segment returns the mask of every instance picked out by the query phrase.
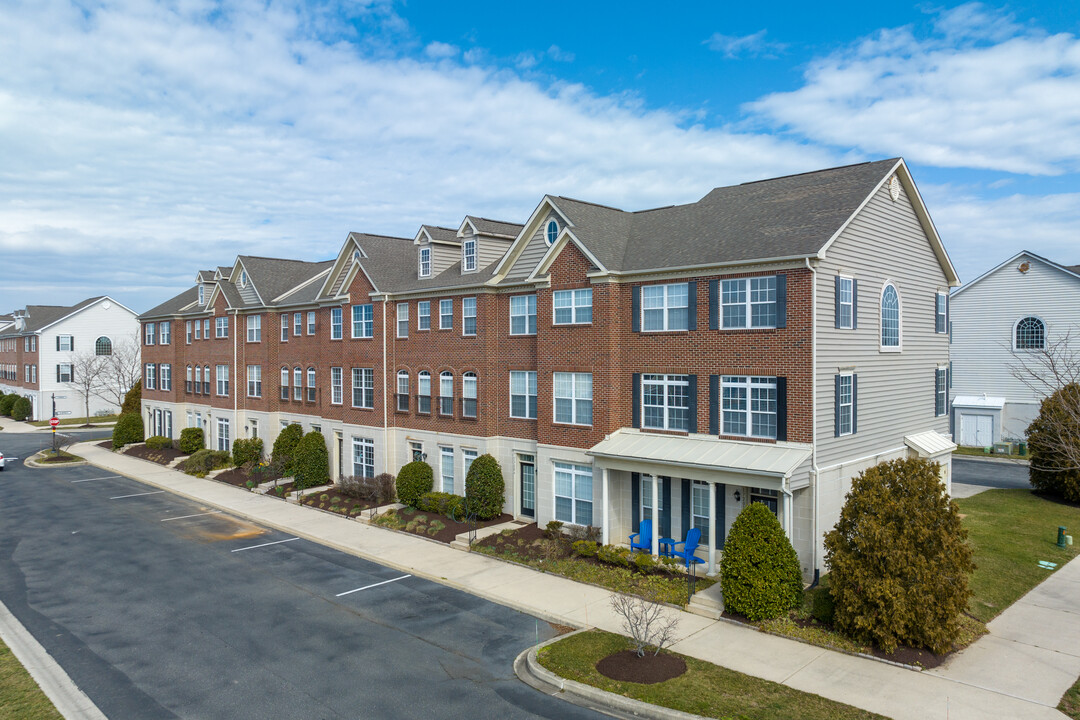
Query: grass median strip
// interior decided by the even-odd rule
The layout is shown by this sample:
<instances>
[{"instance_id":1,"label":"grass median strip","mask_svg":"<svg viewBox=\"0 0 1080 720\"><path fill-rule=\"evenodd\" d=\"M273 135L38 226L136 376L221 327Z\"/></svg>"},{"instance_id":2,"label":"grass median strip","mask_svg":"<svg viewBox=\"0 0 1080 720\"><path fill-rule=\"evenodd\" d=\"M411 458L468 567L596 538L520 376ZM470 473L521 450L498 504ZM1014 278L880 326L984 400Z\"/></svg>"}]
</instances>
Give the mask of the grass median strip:
<instances>
[{"instance_id":1,"label":"grass median strip","mask_svg":"<svg viewBox=\"0 0 1080 720\"><path fill-rule=\"evenodd\" d=\"M628 638L598 630L573 635L541 649L537 658L541 665L564 678L648 703L708 717L736 720L763 720L784 717L817 720L883 719L883 716L731 670L682 655L687 665L687 672L679 677L653 684L642 684L612 680L599 673L595 666L598 661L614 653L633 648Z\"/></svg>"},{"instance_id":2,"label":"grass median strip","mask_svg":"<svg viewBox=\"0 0 1080 720\"><path fill-rule=\"evenodd\" d=\"M0 720L62 720L62 715L58 712L33 679L4 643L0 641Z\"/></svg>"},{"instance_id":3,"label":"grass median strip","mask_svg":"<svg viewBox=\"0 0 1080 720\"><path fill-rule=\"evenodd\" d=\"M1063 696L1057 709L1074 720L1080 720L1080 678Z\"/></svg>"}]
</instances>

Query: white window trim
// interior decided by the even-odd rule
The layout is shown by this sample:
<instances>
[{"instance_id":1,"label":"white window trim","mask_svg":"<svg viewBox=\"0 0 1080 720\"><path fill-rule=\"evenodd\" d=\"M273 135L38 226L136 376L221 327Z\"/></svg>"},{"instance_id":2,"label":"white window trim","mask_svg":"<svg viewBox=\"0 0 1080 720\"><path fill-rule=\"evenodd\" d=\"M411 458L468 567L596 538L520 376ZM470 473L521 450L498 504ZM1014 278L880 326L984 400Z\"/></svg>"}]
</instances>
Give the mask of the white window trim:
<instances>
[{"instance_id":1,"label":"white window trim","mask_svg":"<svg viewBox=\"0 0 1080 720\"><path fill-rule=\"evenodd\" d=\"M642 373L640 391L641 429L688 432L694 420L690 417L691 405L689 375L650 373ZM653 385L661 385L664 389L664 405L651 407L663 407L663 422L661 426L651 426L646 424L646 406L645 402L647 382ZM669 398L668 389L673 386L685 387L688 404L686 408L678 408L668 403ZM671 409L686 410L687 418L687 427L673 428L671 420ZM645 380L650 377L661 379L658 380Z\"/></svg>"},{"instance_id":2,"label":"white window trim","mask_svg":"<svg viewBox=\"0 0 1080 720\"><path fill-rule=\"evenodd\" d=\"M439 487L440 491L445 492L453 493L456 481L456 459L453 446L439 446ZM447 478L444 463L447 456L451 459L450 489L447 490L446 482Z\"/></svg>"},{"instance_id":3,"label":"white window trim","mask_svg":"<svg viewBox=\"0 0 1080 720\"><path fill-rule=\"evenodd\" d=\"M343 405L343 367L331 367L331 405Z\"/></svg>"},{"instance_id":4,"label":"white window trim","mask_svg":"<svg viewBox=\"0 0 1080 720\"><path fill-rule=\"evenodd\" d=\"M546 245L550 247L557 240L560 230L558 222L553 217L544 223L544 241ZM550 232L554 226L554 233Z\"/></svg>"},{"instance_id":5,"label":"white window trim","mask_svg":"<svg viewBox=\"0 0 1080 720\"><path fill-rule=\"evenodd\" d=\"M509 335L514 336L529 336L536 335L537 320L536 303L536 294L527 294L525 295L515 295L510 297L509 304ZM524 299L526 308L524 315L514 313L514 300L519 298ZM525 321L525 332L514 332L513 328L515 317L524 317ZM529 306L529 300L532 299L532 310L530 315ZM529 323L530 317L532 320L532 331L529 330Z\"/></svg>"},{"instance_id":6,"label":"white window trim","mask_svg":"<svg viewBox=\"0 0 1080 720\"><path fill-rule=\"evenodd\" d=\"M719 404L720 424L720 435L731 437L745 437L776 440L776 432L772 435L755 435L753 429L752 391L754 387L771 386L774 392L778 392L778 384L775 376L725 376L721 376ZM737 386L745 389L746 409L739 411L726 410L724 406L724 388L732 386ZM745 415L746 432L742 434L727 432L724 426L724 417L727 412L739 412ZM776 397L777 411L771 414L776 417L776 431L779 432L779 396ZM756 380L764 380L772 382L753 382Z\"/></svg>"},{"instance_id":7,"label":"white window trim","mask_svg":"<svg viewBox=\"0 0 1080 720\"><path fill-rule=\"evenodd\" d=\"M593 295L591 286L590 288L580 288L552 291L552 324L557 326L580 325L588 325L592 324ZM571 312L571 322L559 322L556 318L557 316L555 302L555 296L559 293L569 293L571 301L569 308ZM590 320L584 321L578 319L578 309L586 307L590 308ZM579 305L577 301L579 292L583 294L588 292L590 300L588 305Z\"/></svg>"},{"instance_id":8,"label":"white window trim","mask_svg":"<svg viewBox=\"0 0 1080 720\"><path fill-rule=\"evenodd\" d=\"M331 329L330 340L339 340L343 339L343 309L340 307L334 307L330 309Z\"/></svg>"},{"instance_id":9,"label":"white window trim","mask_svg":"<svg viewBox=\"0 0 1080 720\"><path fill-rule=\"evenodd\" d=\"M935 295L934 314L935 330L935 334L948 334L948 307L949 301L947 292L938 290ZM942 330L937 331L937 320L939 316L942 318ZM944 298L943 307L941 312L938 311L938 303L940 298Z\"/></svg>"},{"instance_id":10,"label":"white window trim","mask_svg":"<svg viewBox=\"0 0 1080 720\"><path fill-rule=\"evenodd\" d=\"M571 503L570 521L561 521L570 524L579 525L578 502L585 502L590 504L591 520L594 524L597 518L595 496L595 476L592 466L566 462L554 461L552 471L552 495L553 503L552 508L553 516L557 517L557 499L561 497L569 499ZM571 496L558 495L558 485L554 475L559 471L571 474ZM588 474L591 486L591 496L587 499L577 497L578 478L586 475Z\"/></svg>"},{"instance_id":11,"label":"white window trim","mask_svg":"<svg viewBox=\"0 0 1080 720\"><path fill-rule=\"evenodd\" d=\"M462 273L469 273L477 271L478 259L478 250L477 241L474 236L473 238L466 238L462 243ZM472 251L470 255L469 248L471 243ZM471 258L471 264L468 262Z\"/></svg>"},{"instance_id":12,"label":"white window trim","mask_svg":"<svg viewBox=\"0 0 1080 720\"><path fill-rule=\"evenodd\" d=\"M258 398L262 396L262 380L261 365L247 365L247 379L248 383L247 390L247 397Z\"/></svg>"},{"instance_id":13,"label":"white window trim","mask_svg":"<svg viewBox=\"0 0 1080 720\"><path fill-rule=\"evenodd\" d=\"M840 281L848 281L851 285L851 298L850 302L846 303L849 309L849 319L846 325L841 323L840 318L836 318L838 329L854 329L855 319L855 289L854 277L842 274L838 274ZM846 305L837 297L837 305L842 308Z\"/></svg>"},{"instance_id":14,"label":"white window trim","mask_svg":"<svg viewBox=\"0 0 1080 720\"><path fill-rule=\"evenodd\" d=\"M850 401L846 406L842 401L842 394L835 399L839 409L839 415L840 427L837 428L837 437L844 437L854 434L854 413L857 400L855 396L854 376L854 372L839 372L841 392L843 384L845 378L850 382ZM846 432L842 430L844 418L844 408L847 407L848 417L847 415L848 427Z\"/></svg>"},{"instance_id":15,"label":"white window trim","mask_svg":"<svg viewBox=\"0 0 1080 720\"><path fill-rule=\"evenodd\" d=\"M215 318L215 338L228 338L228 317L223 316Z\"/></svg>"},{"instance_id":16,"label":"white window trim","mask_svg":"<svg viewBox=\"0 0 1080 720\"><path fill-rule=\"evenodd\" d=\"M537 415L530 416L527 414L529 411L529 397L534 398L534 405L538 394L529 395L529 375L533 376L533 385L536 386L537 382L537 372L532 370L511 370L509 377L509 387L510 417L516 419L537 420ZM525 401L526 415L520 416L513 414L513 399L515 395L513 391L513 375L516 373L524 374L526 384Z\"/></svg>"},{"instance_id":17,"label":"white window trim","mask_svg":"<svg viewBox=\"0 0 1080 720\"><path fill-rule=\"evenodd\" d=\"M776 274L750 277L736 278L720 278L718 289L719 295L719 320L721 330L761 330L776 329L775 319L771 325L753 325L753 309L755 305L760 305L768 303L755 303L752 298L751 280L772 278L774 283L773 291L776 292ZM723 287L725 282L737 282L742 284L745 300L740 303L725 303L723 299ZM743 306L745 325L731 326L726 324L724 308L730 306ZM774 319L776 314L774 298Z\"/></svg>"},{"instance_id":18,"label":"white window trim","mask_svg":"<svg viewBox=\"0 0 1080 720\"><path fill-rule=\"evenodd\" d=\"M375 448L373 439L367 438L352 437L352 467L353 475L357 475L356 469L357 465L357 450L360 449L362 459L361 466L372 469L370 475L360 474L364 477L374 477L375 473ZM370 454L371 464L367 465L366 460Z\"/></svg>"},{"instance_id":19,"label":"white window trim","mask_svg":"<svg viewBox=\"0 0 1080 720\"><path fill-rule=\"evenodd\" d=\"M878 330L879 352L886 353L898 353L903 351L903 302L901 294L896 283L889 278L882 283L878 296L878 305L879 317ZM897 296L898 328L898 344L895 346L887 346L883 344L884 315L884 294L888 286L892 286Z\"/></svg>"},{"instance_id":20,"label":"white window trim","mask_svg":"<svg viewBox=\"0 0 1080 720\"><path fill-rule=\"evenodd\" d=\"M689 312L690 288L689 281L678 283L650 284L641 286L641 293L639 325L642 333L679 332L687 332L690 323ZM660 287L664 288L663 297L663 306L659 308L647 308L651 310L662 310L663 326L657 329L646 329L645 322L645 288L653 288ZM684 285L687 289L687 304L683 306L675 306L669 305L668 288L677 285ZM670 312L675 309L687 309L687 327L679 328L670 328Z\"/></svg>"},{"instance_id":21,"label":"white window trim","mask_svg":"<svg viewBox=\"0 0 1080 720\"><path fill-rule=\"evenodd\" d=\"M462 337L476 337L478 329L478 299L476 296L462 297L461 307L462 323ZM473 300L473 310L471 315L466 315L466 300ZM473 332L466 331L466 321L469 317L473 320L474 328Z\"/></svg>"},{"instance_id":22,"label":"white window trim","mask_svg":"<svg viewBox=\"0 0 1080 720\"><path fill-rule=\"evenodd\" d=\"M246 342L253 343L261 342L261 315L256 314L246 316L246 325L247 329Z\"/></svg>"},{"instance_id":23,"label":"white window trim","mask_svg":"<svg viewBox=\"0 0 1080 720\"><path fill-rule=\"evenodd\" d=\"M1048 342L1049 326L1045 319L1038 315L1033 313L1026 313L1017 318L1012 325L1011 338L1011 345L1013 353L1037 353L1044 352ZM1033 318L1039 320L1043 326L1043 348L1018 348L1016 341L1017 331L1019 323L1028 318Z\"/></svg>"},{"instance_id":24,"label":"white window trim","mask_svg":"<svg viewBox=\"0 0 1080 720\"><path fill-rule=\"evenodd\" d=\"M948 394L949 396L948 377L949 369L947 365L940 365L936 367L935 378L935 417L945 417L949 415ZM937 413L937 402L939 395L942 399L942 406L943 412ZM938 378L939 374L943 376L942 381L942 388L939 393L937 386Z\"/></svg>"},{"instance_id":25,"label":"white window trim","mask_svg":"<svg viewBox=\"0 0 1080 720\"><path fill-rule=\"evenodd\" d=\"M352 407L359 409L374 409L374 393L375 385L373 368L351 368L351 391ZM368 390L370 390L370 404L363 404ZM364 381L366 372L371 381L370 385L366 385ZM360 392L360 404L356 404L357 390Z\"/></svg>"},{"instance_id":26,"label":"white window trim","mask_svg":"<svg viewBox=\"0 0 1080 720\"><path fill-rule=\"evenodd\" d=\"M439 330L453 329L453 298L445 298L439 300ZM448 305L450 312L448 313L443 313L444 304ZM448 322L444 323L444 318L449 318Z\"/></svg>"},{"instance_id":27,"label":"white window trim","mask_svg":"<svg viewBox=\"0 0 1080 720\"><path fill-rule=\"evenodd\" d=\"M401 339L408 338L409 308L409 303L407 302L398 302L396 305L396 337ZM404 327L404 333L402 331Z\"/></svg>"},{"instance_id":28,"label":"white window trim","mask_svg":"<svg viewBox=\"0 0 1080 720\"><path fill-rule=\"evenodd\" d=\"M553 376L552 388L553 392L552 413L552 420L553 424L562 425L572 425L586 427L591 427L593 422L586 423L578 422L577 404L578 400L585 400L586 398L578 398L576 394L577 386L576 377L579 375L587 375L592 376L592 373L578 372L555 372ZM557 418L557 400L561 398L556 395L557 387L554 376L560 374L566 374L571 375L571 397L562 399L570 399L572 412L571 415L573 419L569 422L559 421ZM591 406L590 416L594 416L595 412L594 395L595 397L595 388L590 384L591 391L589 399Z\"/></svg>"},{"instance_id":29,"label":"white window trim","mask_svg":"<svg viewBox=\"0 0 1080 720\"><path fill-rule=\"evenodd\" d=\"M420 247L418 253L418 277L423 278L430 277L432 269L431 266L431 247ZM426 252L427 259L425 264L424 256Z\"/></svg>"},{"instance_id":30,"label":"white window trim","mask_svg":"<svg viewBox=\"0 0 1080 720\"><path fill-rule=\"evenodd\" d=\"M351 339L373 339L374 335L374 305L371 303L356 304L351 306ZM364 320L365 308L370 309L370 320Z\"/></svg>"}]
</instances>

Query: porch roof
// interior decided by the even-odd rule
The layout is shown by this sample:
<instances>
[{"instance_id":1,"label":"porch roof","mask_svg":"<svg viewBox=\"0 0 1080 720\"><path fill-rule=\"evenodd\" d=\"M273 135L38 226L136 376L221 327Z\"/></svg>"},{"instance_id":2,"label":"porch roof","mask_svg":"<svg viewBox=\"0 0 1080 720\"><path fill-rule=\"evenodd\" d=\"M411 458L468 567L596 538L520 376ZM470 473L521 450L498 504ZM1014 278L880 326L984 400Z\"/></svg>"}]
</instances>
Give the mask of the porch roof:
<instances>
[{"instance_id":1,"label":"porch roof","mask_svg":"<svg viewBox=\"0 0 1080 720\"><path fill-rule=\"evenodd\" d=\"M904 436L904 441L906 445L914 450L922 457L930 458L947 453L950 453L958 447L951 439L933 430Z\"/></svg>"},{"instance_id":2,"label":"porch roof","mask_svg":"<svg viewBox=\"0 0 1080 720\"><path fill-rule=\"evenodd\" d=\"M598 466L610 469L657 474L671 474L684 478L726 483L737 481L739 476L758 475L761 487L778 485L801 465L811 454L811 445L784 442L772 443L760 443L717 439L708 435L675 436L649 433L623 428L613 433L585 453L595 458Z\"/></svg>"}]
</instances>

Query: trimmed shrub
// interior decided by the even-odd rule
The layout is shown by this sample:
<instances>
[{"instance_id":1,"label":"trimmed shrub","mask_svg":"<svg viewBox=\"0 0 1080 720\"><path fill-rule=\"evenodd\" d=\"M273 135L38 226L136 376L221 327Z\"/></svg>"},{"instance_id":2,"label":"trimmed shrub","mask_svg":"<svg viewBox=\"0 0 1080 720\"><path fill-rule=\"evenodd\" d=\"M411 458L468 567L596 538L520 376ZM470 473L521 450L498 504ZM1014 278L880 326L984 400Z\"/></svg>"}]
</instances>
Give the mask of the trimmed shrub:
<instances>
[{"instance_id":1,"label":"trimmed shrub","mask_svg":"<svg viewBox=\"0 0 1080 720\"><path fill-rule=\"evenodd\" d=\"M10 417L11 415L12 407L18 398L17 394L14 393L10 394L0 394L0 415Z\"/></svg>"},{"instance_id":2,"label":"trimmed shrub","mask_svg":"<svg viewBox=\"0 0 1080 720\"><path fill-rule=\"evenodd\" d=\"M834 622L835 610L835 604L830 589L827 587L820 586L813 591L811 615L820 622L825 624L830 625Z\"/></svg>"},{"instance_id":3,"label":"trimmed shrub","mask_svg":"<svg viewBox=\"0 0 1080 720\"><path fill-rule=\"evenodd\" d=\"M304 436L302 428L299 424L294 423L287 426L280 431L272 447L271 462L281 468L281 472L285 475L290 475L293 471L293 460L295 456L297 446Z\"/></svg>"},{"instance_id":4,"label":"trimmed shrub","mask_svg":"<svg viewBox=\"0 0 1080 720\"><path fill-rule=\"evenodd\" d=\"M741 512L732 525L725 544L721 565L721 580L725 609L744 615L751 620L776 618L799 605L802 599L802 577L797 555L775 516L763 503L752 503Z\"/></svg>"},{"instance_id":5,"label":"trimmed shrub","mask_svg":"<svg viewBox=\"0 0 1080 720\"><path fill-rule=\"evenodd\" d=\"M25 421L32 413L32 405L29 399L21 396L14 401L11 410L11 418L17 421Z\"/></svg>"},{"instance_id":6,"label":"trimmed shrub","mask_svg":"<svg viewBox=\"0 0 1080 720\"><path fill-rule=\"evenodd\" d=\"M416 506L419 511L437 513L457 521L463 521L465 517L465 498L454 494L441 492L428 492L423 494L418 498Z\"/></svg>"},{"instance_id":7,"label":"trimmed shrub","mask_svg":"<svg viewBox=\"0 0 1080 720\"><path fill-rule=\"evenodd\" d=\"M293 472L294 482L297 489L304 489L326 484L330 481L329 468L329 459L324 436L320 432L312 431L302 437L296 447L293 462Z\"/></svg>"},{"instance_id":8,"label":"trimmed shrub","mask_svg":"<svg viewBox=\"0 0 1080 720\"><path fill-rule=\"evenodd\" d=\"M229 467L231 461L230 454L225 451L203 449L195 453L181 464L180 468L183 472L204 478L210 471Z\"/></svg>"},{"instance_id":9,"label":"trimmed shrub","mask_svg":"<svg viewBox=\"0 0 1080 720\"><path fill-rule=\"evenodd\" d=\"M631 556L632 554L629 548L609 545L599 546L597 553L597 557L602 562L622 567L629 567L632 561Z\"/></svg>"},{"instance_id":10,"label":"trimmed shrub","mask_svg":"<svg viewBox=\"0 0 1080 720\"><path fill-rule=\"evenodd\" d=\"M1028 449L1030 454L1029 481L1035 489L1053 494L1071 502L1080 502L1080 469L1072 458L1080 456L1080 426L1077 421L1080 404L1080 384L1070 383L1042 401L1039 415L1029 426L1027 432Z\"/></svg>"},{"instance_id":11,"label":"trimmed shrub","mask_svg":"<svg viewBox=\"0 0 1080 720\"><path fill-rule=\"evenodd\" d=\"M638 552L631 555L631 559L634 567L641 572L645 573L657 567L657 561L650 553L642 552Z\"/></svg>"},{"instance_id":12,"label":"trimmed shrub","mask_svg":"<svg viewBox=\"0 0 1080 720\"><path fill-rule=\"evenodd\" d=\"M396 489L395 491L394 477L387 473L383 473L373 478L360 476L342 476L337 483L338 490L345 496L362 500L380 505L394 501Z\"/></svg>"},{"instance_id":13,"label":"trimmed shrub","mask_svg":"<svg viewBox=\"0 0 1080 720\"><path fill-rule=\"evenodd\" d=\"M145 444L148 449L160 449L171 448L173 443L172 439L164 436L152 436L146 439Z\"/></svg>"},{"instance_id":14,"label":"trimmed shrub","mask_svg":"<svg viewBox=\"0 0 1080 720\"><path fill-rule=\"evenodd\" d=\"M397 496L400 502L415 507L420 497L425 493L431 492L434 484L434 474L430 465L422 461L413 461L402 467L396 479Z\"/></svg>"},{"instance_id":15,"label":"trimmed shrub","mask_svg":"<svg viewBox=\"0 0 1080 720\"><path fill-rule=\"evenodd\" d=\"M141 414L141 397L142 383L139 379L125 395L121 409L121 414L134 413Z\"/></svg>"},{"instance_id":16,"label":"trimmed shrub","mask_svg":"<svg viewBox=\"0 0 1080 720\"><path fill-rule=\"evenodd\" d=\"M112 437L112 444L114 449L118 449L128 444L142 442L144 438L144 431L141 414L137 413L125 413L120 416L114 427Z\"/></svg>"},{"instance_id":17,"label":"trimmed shrub","mask_svg":"<svg viewBox=\"0 0 1080 720\"><path fill-rule=\"evenodd\" d=\"M238 467L250 462L254 463L262 460L263 444L262 438L251 438L249 439L238 439L233 442L232 453L233 463Z\"/></svg>"},{"instance_id":18,"label":"trimmed shrub","mask_svg":"<svg viewBox=\"0 0 1080 720\"><path fill-rule=\"evenodd\" d=\"M552 520L546 523L545 536L551 539L560 539L562 536L562 528L564 524L562 521Z\"/></svg>"},{"instance_id":19,"label":"trimmed shrub","mask_svg":"<svg viewBox=\"0 0 1080 720\"><path fill-rule=\"evenodd\" d=\"M947 652L960 632L960 614L965 611L970 597L969 576L974 569L973 554L959 516L958 506L945 494L938 464L919 458L895 460L869 468L854 479L837 524L825 537L826 563L830 568L829 585L835 604L835 628L862 642L874 643L888 653L901 644L923 647L937 653Z\"/></svg>"},{"instance_id":20,"label":"trimmed shrub","mask_svg":"<svg viewBox=\"0 0 1080 720\"><path fill-rule=\"evenodd\" d=\"M181 430L179 442L179 451L185 454L190 455L205 448L204 436L203 429L198 427L190 427Z\"/></svg>"},{"instance_id":21,"label":"trimmed shrub","mask_svg":"<svg viewBox=\"0 0 1080 720\"><path fill-rule=\"evenodd\" d=\"M574 554L581 557L597 557L598 545L594 542L583 540L577 540L572 543L572 546Z\"/></svg>"},{"instance_id":22,"label":"trimmed shrub","mask_svg":"<svg viewBox=\"0 0 1080 720\"><path fill-rule=\"evenodd\" d=\"M505 496L505 486L501 468L497 460L489 454L484 454L475 459L471 465L465 481L465 494L469 501L469 509L481 520L488 520L499 516L502 512Z\"/></svg>"}]
</instances>

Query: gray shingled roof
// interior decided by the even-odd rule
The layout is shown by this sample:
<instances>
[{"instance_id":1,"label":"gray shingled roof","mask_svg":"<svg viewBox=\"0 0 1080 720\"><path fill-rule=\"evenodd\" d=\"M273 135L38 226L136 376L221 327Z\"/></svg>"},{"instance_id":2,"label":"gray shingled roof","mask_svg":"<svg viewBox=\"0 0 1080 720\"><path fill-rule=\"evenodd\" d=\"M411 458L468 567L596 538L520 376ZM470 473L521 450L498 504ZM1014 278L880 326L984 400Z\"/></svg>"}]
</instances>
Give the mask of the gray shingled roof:
<instances>
[{"instance_id":1,"label":"gray shingled roof","mask_svg":"<svg viewBox=\"0 0 1080 720\"><path fill-rule=\"evenodd\" d=\"M471 216L467 216L479 233L489 235L500 236L513 239L517 237L524 225L516 223L494 220L486 218Z\"/></svg>"},{"instance_id":2,"label":"gray shingled roof","mask_svg":"<svg viewBox=\"0 0 1080 720\"><path fill-rule=\"evenodd\" d=\"M426 231L433 241L450 243L460 245L461 239L457 237L457 229L448 228L439 226L425 225L421 225L422 229Z\"/></svg>"},{"instance_id":3,"label":"gray shingled roof","mask_svg":"<svg viewBox=\"0 0 1080 720\"><path fill-rule=\"evenodd\" d=\"M1063 266L1067 269L1074 273L1080 274L1080 265L1073 265L1069 266Z\"/></svg>"},{"instance_id":4,"label":"gray shingled roof","mask_svg":"<svg viewBox=\"0 0 1080 720\"><path fill-rule=\"evenodd\" d=\"M561 197L555 199L556 204L574 224L573 232L609 271L632 271L693 266L770 258L810 256L818 252L859 206L899 159L889 159L715 189L696 203L636 212L630 212Z\"/></svg>"},{"instance_id":5,"label":"gray shingled roof","mask_svg":"<svg viewBox=\"0 0 1080 720\"><path fill-rule=\"evenodd\" d=\"M33 333L82 309L91 304L100 300L106 296L94 296L71 306L37 305L27 305L25 311L28 316L26 325L22 331L15 332L13 328L3 334L7 335Z\"/></svg>"},{"instance_id":6,"label":"gray shingled roof","mask_svg":"<svg viewBox=\"0 0 1080 720\"><path fill-rule=\"evenodd\" d=\"M172 316L180 313L182 309L192 304L197 302L198 297L197 286L193 286L170 299L146 311L138 316L140 320L168 316Z\"/></svg>"},{"instance_id":7,"label":"gray shingled roof","mask_svg":"<svg viewBox=\"0 0 1080 720\"><path fill-rule=\"evenodd\" d=\"M402 293L417 290L437 290L480 285L490 279L497 262L492 263L478 272L461 275L460 262L455 263L438 275L421 279L416 276L416 249L411 239L355 233L352 235L368 256L360 261L380 292Z\"/></svg>"},{"instance_id":8,"label":"gray shingled roof","mask_svg":"<svg viewBox=\"0 0 1080 720\"><path fill-rule=\"evenodd\" d=\"M272 305L275 298L292 289L332 266L335 261L309 262L305 261L253 256L238 256L248 273L249 278L265 304Z\"/></svg>"}]
</instances>

